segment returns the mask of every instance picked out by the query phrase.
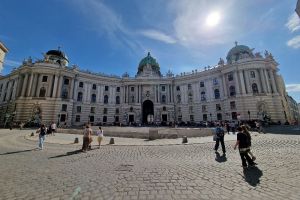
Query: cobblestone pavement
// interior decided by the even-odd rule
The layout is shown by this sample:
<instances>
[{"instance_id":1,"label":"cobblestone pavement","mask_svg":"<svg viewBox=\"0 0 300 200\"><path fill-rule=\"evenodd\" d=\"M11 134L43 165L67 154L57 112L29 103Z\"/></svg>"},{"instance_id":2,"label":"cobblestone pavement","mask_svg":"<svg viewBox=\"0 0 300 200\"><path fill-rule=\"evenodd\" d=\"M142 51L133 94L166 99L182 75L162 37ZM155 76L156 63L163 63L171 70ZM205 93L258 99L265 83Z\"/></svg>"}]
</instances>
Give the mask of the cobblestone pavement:
<instances>
[{"instance_id":1,"label":"cobblestone pavement","mask_svg":"<svg viewBox=\"0 0 300 200\"><path fill-rule=\"evenodd\" d=\"M36 150L36 141L26 140L23 132L5 130L1 129L0 134L0 199L113 199L230 199L299 199L300 195L299 187L300 183L300 135L281 135L263 134L253 137L253 151L257 158L258 167L249 169L243 173L238 152L232 149L234 141L226 141L227 157L217 157L213 150L213 143L192 144L186 145L139 146L104 146L99 149L94 149L86 153L79 153L77 145L46 144L44 151Z\"/></svg>"}]
</instances>

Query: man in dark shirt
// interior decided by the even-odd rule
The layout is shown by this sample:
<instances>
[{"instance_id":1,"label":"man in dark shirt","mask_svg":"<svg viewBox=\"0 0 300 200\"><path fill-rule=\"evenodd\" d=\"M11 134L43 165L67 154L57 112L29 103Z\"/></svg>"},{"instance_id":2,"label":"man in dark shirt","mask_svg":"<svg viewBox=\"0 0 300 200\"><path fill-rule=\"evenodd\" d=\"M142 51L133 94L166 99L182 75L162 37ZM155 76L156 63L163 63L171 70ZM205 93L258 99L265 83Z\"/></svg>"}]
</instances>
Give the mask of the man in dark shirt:
<instances>
[{"instance_id":1,"label":"man in dark shirt","mask_svg":"<svg viewBox=\"0 0 300 200\"><path fill-rule=\"evenodd\" d=\"M234 147L235 150L238 145L240 155L242 162L243 168L247 168L247 162L249 166L254 166L255 164L248 154L249 150L250 152L249 140L248 136L242 132L242 128L240 127L238 127L237 130L238 132L237 137L237 141Z\"/></svg>"}]
</instances>

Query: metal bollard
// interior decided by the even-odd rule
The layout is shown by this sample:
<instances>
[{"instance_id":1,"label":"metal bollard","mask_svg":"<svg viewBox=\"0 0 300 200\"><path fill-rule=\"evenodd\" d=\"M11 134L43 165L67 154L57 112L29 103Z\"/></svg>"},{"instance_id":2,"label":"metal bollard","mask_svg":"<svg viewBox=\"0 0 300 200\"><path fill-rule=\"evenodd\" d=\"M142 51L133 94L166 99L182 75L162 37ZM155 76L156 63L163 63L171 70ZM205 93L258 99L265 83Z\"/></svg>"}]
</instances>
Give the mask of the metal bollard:
<instances>
[{"instance_id":1,"label":"metal bollard","mask_svg":"<svg viewBox=\"0 0 300 200\"><path fill-rule=\"evenodd\" d=\"M115 138L110 138L110 140L109 144L115 144L114 139Z\"/></svg>"},{"instance_id":2,"label":"metal bollard","mask_svg":"<svg viewBox=\"0 0 300 200\"><path fill-rule=\"evenodd\" d=\"M74 141L74 143L79 143L79 138L77 136Z\"/></svg>"},{"instance_id":3,"label":"metal bollard","mask_svg":"<svg viewBox=\"0 0 300 200\"><path fill-rule=\"evenodd\" d=\"M183 144L189 143L188 142L187 136L183 136L182 141Z\"/></svg>"},{"instance_id":4,"label":"metal bollard","mask_svg":"<svg viewBox=\"0 0 300 200\"><path fill-rule=\"evenodd\" d=\"M33 133L32 131L31 136L34 136L34 132Z\"/></svg>"}]
</instances>

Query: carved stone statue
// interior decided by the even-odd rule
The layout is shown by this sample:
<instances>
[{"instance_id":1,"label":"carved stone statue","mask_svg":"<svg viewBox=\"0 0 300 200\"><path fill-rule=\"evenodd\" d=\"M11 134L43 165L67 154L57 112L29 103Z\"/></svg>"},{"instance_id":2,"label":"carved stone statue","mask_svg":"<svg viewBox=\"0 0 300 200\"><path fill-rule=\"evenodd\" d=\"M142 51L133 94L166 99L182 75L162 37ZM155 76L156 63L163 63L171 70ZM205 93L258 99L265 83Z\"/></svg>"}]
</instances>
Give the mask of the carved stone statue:
<instances>
[{"instance_id":1,"label":"carved stone statue","mask_svg":"<svg viewBox=\"0 0 300 200\"><path fill-rule=\"evenodd\" d=\"M222 65L220 66L224 65L224 61L221 57L218 63L218 65Z\"/></svg>"}]
</instances>

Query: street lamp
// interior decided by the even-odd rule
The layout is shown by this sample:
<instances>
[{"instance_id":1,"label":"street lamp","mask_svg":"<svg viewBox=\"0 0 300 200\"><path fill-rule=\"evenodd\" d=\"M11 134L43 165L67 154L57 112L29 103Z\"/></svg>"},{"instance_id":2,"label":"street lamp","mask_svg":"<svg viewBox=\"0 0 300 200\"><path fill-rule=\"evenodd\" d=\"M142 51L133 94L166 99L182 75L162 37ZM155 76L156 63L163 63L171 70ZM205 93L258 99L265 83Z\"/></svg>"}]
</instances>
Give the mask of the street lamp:
<instances>
[{"instance_id":1,"label":"street lamp","mask_svg":"<svg viewBox=\"0 0 300 200\"><path fill-rule=\"evenodd\" d=\"M250 122L250 111L248 109L248 114L249 120Z\"/></svg>"}]
</instances>

